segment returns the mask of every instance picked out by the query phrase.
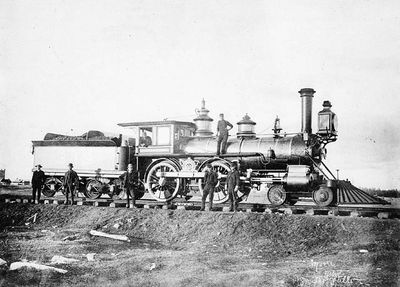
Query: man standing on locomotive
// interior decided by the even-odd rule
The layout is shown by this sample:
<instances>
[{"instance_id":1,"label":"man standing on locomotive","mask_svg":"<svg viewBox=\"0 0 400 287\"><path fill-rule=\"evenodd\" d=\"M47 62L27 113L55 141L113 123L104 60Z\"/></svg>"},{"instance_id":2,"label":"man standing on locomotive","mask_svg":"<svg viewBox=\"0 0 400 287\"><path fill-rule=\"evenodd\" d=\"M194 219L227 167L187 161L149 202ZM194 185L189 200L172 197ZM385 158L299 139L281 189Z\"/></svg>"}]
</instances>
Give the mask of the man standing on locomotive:
<instances>
[{"instance_id":1,"label":"man standing on locomotive","mask_svg":"<svg viewBox=\"0 0 400 287\"><path fill-rule=\"evenodd\" d=\"M237 162L232 162L231 170L228 174L225 187L228 192L229 198L231 204L230 211L238 211L238 206L237 191L239 190L240 178L239 172L238 170L238 166Z\"/></svg>"},{"instance_id":2,"label":"man standing on locomotive","mask_svg":"<svg viewBox=\"0 0 400 287\"><path fill-rule=\"evenodd\" d=\"M35 203L39 203L40 198L41 194L41 191L45 181L45 175L43 171L41 170L42 166L39 164L35 167L38 169L34 171L33 174L31 181L32 187L32 201ZM36 191L37 193L37 200L36 197Z\"/></svg>"},{"instance_id":3,"label":"man standing on locomotive","mask_svg":"<svg viewBox=\"0 0 400 287\"><path fill-rule=\"evenodd\" d=\"M209 197L209 210L212 211L214 193L214 189L217 184L218 180L218 175L212 168L211 162L206 165L206 169L204 179L205 187L204 185L202 200L202 205L200 211L204 211L205 209L205 202L208 195Z\"/></svg>"},{"instance_id":4,"label":"man standing on locomotive","mask_svg":"<svg viewBox=\"0 0 400 287\"><path fill-rule=\"evenodd\" d=\"M69 202L68 197L69 193L71 193L71 205L73 205L74 201L74 191L79 189L79 178L77 174L73 169L73 164L69 162L68 168L69 166L69 170L65 173L64 180L64 184L63 182L66 199L65 203L67 206Z\"/></svg>"},{"instance_id":5,"label":"man standing on locomotive","mask_svg":"<svg viewBox=\"0 0 400 287\"><path fill-rule=\"evenodd\" d=\"M120 176L121 181L122 179L122 184L126 192L127 204L127 208L131 207L130 206L130 194L132 197L133 203L133 207L135 207L135 203L137 196L138 186L137 188L138 176L138 172L133 170L133 164L128 164L128 166L127 170L124 174Z\"/></svg>"},{"instance_id":6,"label":"man standing on locomotive","mask_svg":"<svg viewBox=\"0 0 400 287\"><path fill-rule=\"evenodd\" d=\"M218 121L217 128L217 134L216 132L217 138L217 155L218 157L221 153L224 154L226 153L226 149L228 137L229 136L228 132L233 128L233 125L229 122L225 120L224 119L224 114L221 113L219 116L220 116L220 120Z\"/></svg>"}]
</instances>

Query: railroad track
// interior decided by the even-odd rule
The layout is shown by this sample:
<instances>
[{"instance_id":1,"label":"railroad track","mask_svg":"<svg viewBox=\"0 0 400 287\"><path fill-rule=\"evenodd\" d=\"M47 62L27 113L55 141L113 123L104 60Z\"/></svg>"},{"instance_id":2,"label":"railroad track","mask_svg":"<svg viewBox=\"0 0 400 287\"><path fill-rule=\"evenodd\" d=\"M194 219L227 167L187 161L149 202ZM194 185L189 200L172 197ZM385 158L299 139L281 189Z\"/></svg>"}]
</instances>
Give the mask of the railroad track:
<instances>
[{"instance_id":1,"label":"railroad track","mask_svg":"<svg viewBox=\"0 0 400 287\"><path fill-rule=\"evenodd\" d=\"M284 205L276 207L267 204L239 203L238 207L241 212L253 212L270 214L275 213L291 215L296 214L300 214L312 216L314 215L337 216L366 217L373 217L381 219L391 219L395 218L400 219L400 209L392 206L387 206L352 204L341 204L331 207L320 207L315 205L310 202L304 201L294 205ZM171 202L163 202L147 199L141 199L136 201L137 206L141 208L189 210L199 210L201 206L200 201L187 201L181 198L177 198ZM106 198L100 198L95 200L79 197L75 199L74 205L83 206L92 206L118 208L126 208L126 200ZM31 203L31 199L29 195L23 194L0 194L0 202L7 203ZM61 205L65 203L65 199L59 195L54 197L44 197L40 200L39 204L48 204ZM214 204L213 211L229 212L229 204Z\"/></svg>"}]
</instances>

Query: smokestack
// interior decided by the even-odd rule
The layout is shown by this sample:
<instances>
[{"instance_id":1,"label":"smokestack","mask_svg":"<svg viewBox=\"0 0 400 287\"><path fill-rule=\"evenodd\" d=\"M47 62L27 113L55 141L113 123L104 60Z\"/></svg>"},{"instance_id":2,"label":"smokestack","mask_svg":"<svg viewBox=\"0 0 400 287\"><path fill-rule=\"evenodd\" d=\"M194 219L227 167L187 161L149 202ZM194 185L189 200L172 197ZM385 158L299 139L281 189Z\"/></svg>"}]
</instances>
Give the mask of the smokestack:
<instances>
[{"instance_id":1,"label":"smokestack","mask_svg":"<svg viewBox=\"0 0 400 287\"><path fill-rule=\"evenodd\" d=\"M301 97L302 103L302 114L301 131L302 133L311 134L312 132L312 101L315 91L314 89L310 88L304 88L299 91Z\"/></svg>"}]
</instances>

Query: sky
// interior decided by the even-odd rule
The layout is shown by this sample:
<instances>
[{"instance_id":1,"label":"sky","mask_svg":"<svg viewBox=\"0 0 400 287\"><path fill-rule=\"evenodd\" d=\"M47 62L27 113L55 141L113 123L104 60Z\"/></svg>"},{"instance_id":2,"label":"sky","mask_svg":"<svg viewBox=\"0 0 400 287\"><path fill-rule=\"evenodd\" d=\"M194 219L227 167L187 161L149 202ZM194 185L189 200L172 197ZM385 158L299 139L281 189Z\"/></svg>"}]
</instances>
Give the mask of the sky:
<instances>
[{"instance_id":1,"label":"sky","mask_svg":"<svg viewBox=\"0 0 400 287\"><path fill-rule=\"evenodd\" d=\"M163 119L192 120L203 97L214 120L221 111L229 121L236 123L247 112L256 123L257 132L269 131L273 127L274 119L278 114L285 132L299 132L301 124L299 89L309 86L317 91L314 98L313 127L315 132L318 112L324 100L330 100L339 119L339 136L337 142L328 145L327 165L333 170L340 169L340 178L347 178L359 187L400 188L400 31L400 2L396 0L314 1L180 0L113 1L97 0L1 0L0 8L0 168L5 168L7 177L29 179L33 162L31 140L41 140L47 132L78 135L90 130L121 132L116 123Z\"/></svg>"}]
</instances>

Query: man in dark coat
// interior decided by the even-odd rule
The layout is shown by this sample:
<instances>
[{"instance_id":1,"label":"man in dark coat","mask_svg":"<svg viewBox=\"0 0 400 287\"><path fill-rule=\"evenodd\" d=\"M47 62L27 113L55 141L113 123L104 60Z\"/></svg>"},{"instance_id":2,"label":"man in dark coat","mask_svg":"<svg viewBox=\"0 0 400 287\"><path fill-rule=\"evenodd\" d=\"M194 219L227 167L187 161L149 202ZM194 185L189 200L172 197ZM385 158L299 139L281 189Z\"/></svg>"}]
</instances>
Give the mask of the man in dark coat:
<instances>
[{"instance_id":1,"label":"man in dark coat","mask_svg":"<svg viewBox=\"0 0 400 287\"><path fill-rule=\"evenodd\" d=\"M238 169L238 164L235 162L233 162L231 171L228 174L226 184L226 188L228 192L229 198L231 204L230 211L238 211L238 205L237 192L239 189L240 179L240 175Z\"/></svg>"},{"instance_id":2,"label":"man in dark coat","mask_svg":"<svg viewBox=\"0 0 400 287\"><path fill-rule=\"evenodd\" d=\"M226 154L226 149L228 137L229 136L228 132L233 128L233 125L229 122L225 120L224 119L224 114L220 114L220 120L218 121L217 128L217 155L218 157L222 152L222 154Z\"/></svg>"},{"instance_id":3,"label":"man in dark coat","mask_svg":"<svg viewBox=\"0 0 400 287\"><path fill-rule=\"evenodd\" d=\"M122 185L126 191L127 205L126 207L129 208L130 206L130 198L128 197L132 196L133 206L134 207L135 207L137 196L138 198L138 172L133 170L133 166L132 164L128 164L128 166L127 170L124 174L119 177L122 181Z\"/></svg>"},{"instance_id":4,"label":"man in dark coat","mask_svg":"<svg viewBox=\"0 0 400 287\"><path fill-rule=\"evenodd\" d=\"M39 163L36 167L36 169L33 173L32 180L31 178L32 190L32 201L35 203L39 203L41 192L43 186L45 181L45 175L43 171L41 169L42 167ZM36 191L37 193L37 200L36 197Z\"/></svg>"},{"instance_id":5,"label":"man in dark coat","mask_svg":"<svg viewBox=\"0 0 400 287\"><path fill-rule=\"evenodd\" d=\"M148 146L152 145L152 138L149 136L147 134L145 130L141 130L141 133L139 141L139 146L144 147L148 147Z\"/></svg>"},{"instance_id":6,"label":"man in dark coat","mask_svg":"<svg viewBox=\"0 0 400 287\"><path fill-rule=\"evenodd\" d=\"M209 197L209 210L212 211L213 200L214 194L214 189L218 182L218 174L212 168L212 166L209 162L206 167L205 175L204 177L204 181L205 185L203 189L202 201L202 205L200 211L204 211L205 209L205 202L208 195Z\"/></svg>"},{"instance_id":7,"label":"man in dark coat","mask_svg":"<svg viewBox=\"0 0 400 287\"><path fill-rule=\"evenodd\" d=\"M65 203L67 206L69 202L68 197L69 193L71 193L71 205L73 205L74 199L74 194L75 190L79 190L79 178L77 174L73 169L73 164L71 163L70 162L68 166L69 170L65 173L64 180L64 184L63 182L66 199Z\"/></svg>"}]
</instances>

